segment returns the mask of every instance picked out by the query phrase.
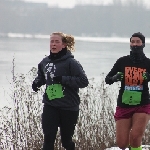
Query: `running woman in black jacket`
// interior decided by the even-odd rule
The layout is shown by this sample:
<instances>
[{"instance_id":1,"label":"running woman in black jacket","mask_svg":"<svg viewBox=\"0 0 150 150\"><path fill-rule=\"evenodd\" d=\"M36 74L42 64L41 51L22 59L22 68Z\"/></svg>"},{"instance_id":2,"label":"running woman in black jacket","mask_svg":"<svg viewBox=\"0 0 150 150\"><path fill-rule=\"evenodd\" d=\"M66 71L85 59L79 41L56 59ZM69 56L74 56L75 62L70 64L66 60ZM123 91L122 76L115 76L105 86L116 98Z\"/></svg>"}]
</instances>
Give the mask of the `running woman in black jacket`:
<instances>
[{"instance_id":1,"label":"running woman in black jacket","mask_svg":"<svg viewBox=\"0 0 150 150\"><path fill-rule=\"evenodd\" d=\"M75 45L74 37L60 32L55 32L50 35L50 55L42 60L38 65L38 75L33 82L32 88L36 93L42 85L46 84L45 94L43 96L43 102L44 104L42 116L42 126L44 135L44 139L43 150L54 150L54 144L57 132L59 126L60 128L62 146L67 150L75 150L75 143L71 140L74 133L75 126L77 122L79 111L80 98L78 94L79 88L83 88L87 86L89 82L85 73L81 65L78 61L74 59L74 57L71 52L74 50L74 43Z\"/></svg>"},{"instance_id":2,"label":"running woman in black jacket","mask_svg":"<svg viewBox=\"0 0 150 150\"><path fill-rule=\"evenodd\" d=\"M116 123L116 141L119 148L124 149L130 145L131 150L142 150L141 146L142 138L143 135L147 124L150 119L150 103L148 83L150 80L150 59L146 57L143 51L143 49L145 46L145 37L141 34L143 33L137 32L139 33L134 33L130 39L130 55L119 58L116 62L111 70L106 77L105 82L106 80L106 84L113 84L114 82L121 81L121 87L119 91L119 95L118 95L116 111L114 116Z\"/></svg>"}]
</instances>

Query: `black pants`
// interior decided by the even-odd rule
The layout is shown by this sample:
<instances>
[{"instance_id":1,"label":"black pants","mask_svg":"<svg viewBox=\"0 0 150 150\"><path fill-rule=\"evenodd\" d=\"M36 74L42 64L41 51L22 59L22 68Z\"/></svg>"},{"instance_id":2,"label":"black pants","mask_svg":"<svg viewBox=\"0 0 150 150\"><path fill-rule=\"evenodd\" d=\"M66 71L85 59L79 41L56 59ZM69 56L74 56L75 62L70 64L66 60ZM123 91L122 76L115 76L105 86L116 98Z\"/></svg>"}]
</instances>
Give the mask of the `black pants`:
<instances>
[{"instance_id":1,"label":"black pants","mask_svg":"<svg viewBox=\"0 0 150 150\"><path fill-rule=\"evenodd\" d=\"M75 125L76 125L79 113L79 111L73 111L57 109L57 108L51 106L45 105L43 109L42 120L42 126L44 135L44 139L43 150L54 150L54 143L56 138L57 130L58 132L58 127L60 127L60 131L61 137L62 146L67 150L74 150L75 148L75 144L72 140L72 137L74 133Z\"/></svg>"}]
</instances>

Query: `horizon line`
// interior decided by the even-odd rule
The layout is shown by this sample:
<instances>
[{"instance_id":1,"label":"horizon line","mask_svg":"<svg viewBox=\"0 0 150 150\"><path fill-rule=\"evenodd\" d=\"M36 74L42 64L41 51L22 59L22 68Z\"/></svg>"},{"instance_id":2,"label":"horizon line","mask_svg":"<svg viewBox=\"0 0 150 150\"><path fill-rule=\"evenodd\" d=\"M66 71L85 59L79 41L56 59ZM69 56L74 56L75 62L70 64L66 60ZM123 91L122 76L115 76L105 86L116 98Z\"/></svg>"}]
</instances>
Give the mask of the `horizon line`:
<instances>
[{"instance_id":1,"label":"horizon line","mask_svg":"<svg viewBox=\"0 0 150 150\"><path fill-rule=\"evenodd\" d=\"M125 43L129 43L130 41L130 37L112 36L108 37L100 36L87 36L83 35L85 36L74 36L75 40L80 41L96 42L110 42ZM17 33L13 33L9 32L11 33L0 33L0 38L20 38L35 39L49 39L50 37L50 35L38 34L29 34ZM146 38L146 43L150 43L150 37Z\"/></svg>"}]
</instances>

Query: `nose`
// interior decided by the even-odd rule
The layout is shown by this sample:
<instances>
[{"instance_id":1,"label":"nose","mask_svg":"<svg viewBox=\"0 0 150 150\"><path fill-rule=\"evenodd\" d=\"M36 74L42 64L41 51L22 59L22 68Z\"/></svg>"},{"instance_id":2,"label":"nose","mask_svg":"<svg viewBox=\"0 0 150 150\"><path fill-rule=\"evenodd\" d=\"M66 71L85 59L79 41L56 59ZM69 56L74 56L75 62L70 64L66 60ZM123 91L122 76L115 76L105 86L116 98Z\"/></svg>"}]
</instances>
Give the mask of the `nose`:
<instances>
[{"instance_id":1,"label":"nose","mask_svg":"<svg viewBox=\"0 0 150 150\"><path fill-rule=\"evenodd\" d=\"M134 46L137 46L137 43L135 42L131 44Z\"/></svg>"}]
</instances>

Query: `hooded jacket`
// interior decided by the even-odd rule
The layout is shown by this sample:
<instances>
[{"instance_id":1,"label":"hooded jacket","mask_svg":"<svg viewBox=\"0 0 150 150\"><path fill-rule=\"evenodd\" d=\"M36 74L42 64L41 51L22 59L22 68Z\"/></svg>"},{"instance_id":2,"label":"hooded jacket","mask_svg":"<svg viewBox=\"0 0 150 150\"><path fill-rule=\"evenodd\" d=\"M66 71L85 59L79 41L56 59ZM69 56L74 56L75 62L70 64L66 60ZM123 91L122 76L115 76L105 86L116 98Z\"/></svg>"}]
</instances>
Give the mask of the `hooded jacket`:
<instances>
[{"instance_id":1,"label":"hooded jacket","mask_svg":"<svg viewBox=\"0 0 150 150\"><path fill-rule=\"evenodd\" d=\"M87 86L88 86L88 80L86 75L81 65L78 61L74 59L74 57L71 52L67 50L66 54L59 58L54 60L49 57L45 57L38 65L38 75L35 80L41 83L41 85L47 84L46 85L46 87L45 92L43 96L43 102L45 105L49 105L62 109L71 110L75 111L79 109L80 99L79 94L78 96L79 90L79 88L83 88ZM56 76L62 76L62 80L61 83L58 83L52 79Z\"/></svg>"}]
</instances>

